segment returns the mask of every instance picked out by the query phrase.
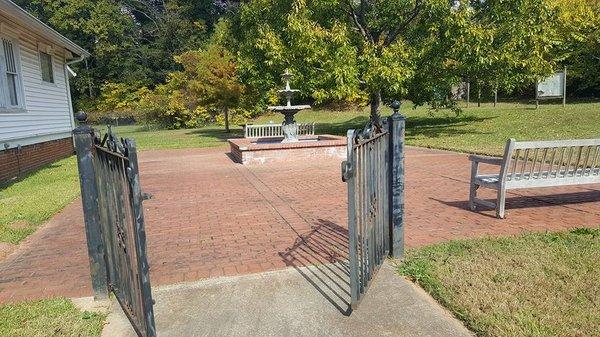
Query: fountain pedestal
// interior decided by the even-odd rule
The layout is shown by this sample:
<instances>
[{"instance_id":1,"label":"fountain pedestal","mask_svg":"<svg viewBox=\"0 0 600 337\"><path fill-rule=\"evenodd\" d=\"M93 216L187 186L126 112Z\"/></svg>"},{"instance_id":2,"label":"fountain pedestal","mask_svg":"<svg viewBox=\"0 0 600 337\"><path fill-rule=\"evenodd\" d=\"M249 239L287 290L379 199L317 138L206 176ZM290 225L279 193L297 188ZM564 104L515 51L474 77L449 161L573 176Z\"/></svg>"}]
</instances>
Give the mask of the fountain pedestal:
<instances>
[{"instance_id":1,"label":"fountain pedestal","mask_svg":"<svg viewBox=\"0 0 600 337\"><path fill-rule=\"evenodd\" d=\"M295 142L299 142L298 135L298 125L294 119L294 115L300 111L306 109L310 109L310 105L301 105L293 106L272 106L268 107L269 110L278 112L284 114L284 120L282 124L282 130L284 134L284 138L281 143Z\"/></svg>"}]
</instances>

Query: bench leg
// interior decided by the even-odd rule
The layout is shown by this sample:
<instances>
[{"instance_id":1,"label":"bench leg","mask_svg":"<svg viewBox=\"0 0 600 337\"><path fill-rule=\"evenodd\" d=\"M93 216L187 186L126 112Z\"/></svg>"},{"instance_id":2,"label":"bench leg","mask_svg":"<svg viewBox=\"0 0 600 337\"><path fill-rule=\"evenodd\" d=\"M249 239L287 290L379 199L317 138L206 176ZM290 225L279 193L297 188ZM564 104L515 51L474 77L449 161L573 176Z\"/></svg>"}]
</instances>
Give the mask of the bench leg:
<instances>
[{"instance_id":1,"label":"bench leg","mask_svg":"<svg viewBox=\"0 0 600 337\"><path fill-rule=\"evenodd\" d=\"M475 184L475 178L478 172L478 163L476 162L472 162L471 176L470 185L469 204L469 208L473 211L477 210L476 209L475 199L477 196L477 190L479 186Z\"/></svg>"},{"instance_id":2,"label":"bench leg","mask_svg":"<svg viewBox=\"0 0 600 337\"><path fill-rule=\"evenodd\" d=\"M470 188L469 203L468 205L470 209L470 210L474 211L476 210L476 206L475 199L477 196L477 191L479 187L479 186L472 182L471 181Z\"/></svg>"},{"instance_id":3,"label":"bench leg","mask_svg":"<svg viewBox=\"0 0 600 337\"><path fill-rule=\"evenodd\" d=\"M506 194L506 190L504 187L500 186L498 190L498 192L496 204L496 214L497 218L504 219L505 217L505 208Z\"/></svg>"}]
</instances>

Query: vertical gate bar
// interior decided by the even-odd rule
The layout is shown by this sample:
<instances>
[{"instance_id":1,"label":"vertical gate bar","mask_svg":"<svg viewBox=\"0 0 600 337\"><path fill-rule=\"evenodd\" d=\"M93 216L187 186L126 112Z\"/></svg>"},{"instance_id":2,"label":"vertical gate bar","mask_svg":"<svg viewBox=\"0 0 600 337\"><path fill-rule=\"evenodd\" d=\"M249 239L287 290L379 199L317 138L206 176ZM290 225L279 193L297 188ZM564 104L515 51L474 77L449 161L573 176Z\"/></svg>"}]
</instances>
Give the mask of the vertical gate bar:
<instances>
[{"instance_id":1,"label":"vertical gate bar","mask_svg":"<svg viewBox=\"0 0 600 337\"><path fill-rule=\"evenodd\" d=\"M129 139L125 141L128 150L129 166L127 169L127 173L130 183L132 198L133 211L135 218L135 234L138 269L140 272L140 285L143 304L146 333L147 337L155 337L156 335L153 308L153 301L151 293L150 277L149 272L149 266L146 254L146 237L142 201L143 200L139 177L139 172L137 156L136 145L134 140Z\"/></svg>"},{"instance_id":2,"label":"vertical gate bar","mask_svg":"<svg viewBox=\"0 0 600 337\"><path fill-rule=\"evenodd\" d=\"M357 200L357 205L355 208L355 225L356 227L355 238L357 242L358 253L359 281L358 285L359 289L359 294L362 290L362 284L364 277L363 269L364 269L362 238L361 234L362 198L362 187L361 164L362 159L361 156L361 150L360 145L355 145L354 150L355 170L354 172L356 191L355 199Z\"/></svg>"},{"instance_id":3,"label":"vertical gate bar","mask_svg":"<svg viewBox=\"0 0 600 337\"><path fill-rule=\"evenodd\" d=\"M376 207L374 215L375 215L374 228L374 244L375 262L376 266L380 264L379 253L379 243L380 239L379 232L380 207L379 203L380 199L380 195L379 166L379 155L380 151L379 144L379 137L375 140L374 149L374 169L375 191L374 190L375 198L375 207Z\"/></svg>"},{"instance_id":4,"label":"vertical gate bar","mask_svg":"<svg viewBox=\"0 0 600 337\"><path fill-rule=\"evenodd\" d=\"M361 252L361 293L363 292L368 277L367 270L368 267L367 250L365 238L365 186L365 169L364 171L366 157L365 154L365 146L362 144L360 144L359 151L360 153L359 158L360 160L359 165L360 185L359 183L360 195L360 199L359 203L360 207L359 224L359 236Z\"/></svg>"},{"instance_id":5,"label":"vertical gate bar","mask_svg":"<svg viewBox=\"0 0 600 337\"><path fill-rule=\"evenodd\" d=\"M373 258L373 189L373 143L368 141L367 149L368 153L367 158L367 166L366 170L367 178L367 201L365 204L367 208L367 215L368 217L366 222L367 226L367 231L365 236L367 237L367 245L368 253L367 257L369 260L369 267L367 276L370 282L373 272L373 266L375 262Z\"/></svg>"},{"instance_id":6,"label":"vertical gate bar","mask_svg":"<svg viewBox=\"0 0 600 337\"><path fill-rule=\"evenodd\" d=\"M378 195L378 220L377 224L378 230L378 255L379 263L383 263L383 224L385 220L383 212L384 212L383 200L384 191L383 187L385 180L382 175L383 173L383 162L382 154L384 150L383 146L383 135L378 140L378 154L377 152L378 160L377 170L378 178L378 185L377 189Z\"/></svg>"},{"instance_id":7,"label":"vertical gate bar","mask_svg":"<svg viewBox=\"0 0 600 337\"><path fill-rule=\"evenodd\" d=\"M390 134L390 161L391 165L390 172L390 215L390 255L395 258L401 258L404 253L404 145L405 117L399 114L401 105L399 101L395 101L392 105L394 112L389 118Z\"/></svg>"},{"instance_id":8,"label":"vertical gate bar","mask_svg":"<svg viewBox=\"0 0 600 337\"><path fill-rule=\"evenodd\" d=\"M85 229L93 291L95 299L104 299L108 298L108 284L106 262L104 256L104 246L100 224L98 200L98 190L96 182L96 174L93 161L95 153L94 142L94 130L87 125L81 124L73 130L73 136L77 155L77 159L84 216ZM81 114L77 119L84 123L87 116Z\"/></svg>"},{"instance_id":9,"label":"vertical gate bar","mask_svg":"<svg viewBox=\"0 0 600 337\"><path fill-rule=\"evenodd\" d=\"M369 246L369 282L373 276L373 272L375 263L375 258L373 248L373 231L375 219L375 211L373 203L374 199L373 195L374 189L373 187L375 183L373 177L373 155L376 151L373 151L373 142L369 141L368 145L369 157L368 167L367 171L368 177L367 190L369 191L368 198L369 218L367 222L368 226L367 239L367 243Z\"/></svg>"},{"instance_id":10,"label":"vertical gate bar","mask_svg":"<svg viewBox=\"0 0 600 337\"><path fill-rule=\"evenodd\" d=\"M380 149L379 154L379 178L380 180L378 188L380 192L380 217L379 221L380 241L380 257L382 262L384 258L384 245L385 239L384 232L384 228L387 224L385 214L385 204L387 200L385 197L385 187L386 183L384 166L385 162L385 156L384 158L385 150L385 141L386 137L382 136L379 142Z\"/></svg>"},{"instance_id":11,"label":"vertical gate bar","mask_svg":"<svg viewBox=\"0 0 600 337\"><path fill-rule=\"evenodd\" d=\"M378 201L378 209L377 232L378 242L377 246L378 264L382 263L383 249L382 243L383 243L383 228L382 224L384 220L383 215L383 196L384 190L382 189L382 185L384 181L382 177L383 168L382 165L382 154L383 150L382 143L383 136L378 137L378 147L377 156L378 160L377 167L378 187L377 185Z\"/></svg>"},{"instance_id":12,"label":"vertical gate bar","mask_svg":"<svg viewBox=\"0 0 600 337\"><path fill-rule=\"evenodd\" d=\"M356 159L354 155L354 147L353 143L354 135L354 130L349 130L347 134L347 164L350 165L347 169L348 175L347 181L348 201L348 220L349 242L349 257L351 296L351 307L354 308L359 299L358 254L356 224L356 213L355 204L356 192L355 188L356 178L355 174L356 170Z\"/></svg>"}]
</instances>

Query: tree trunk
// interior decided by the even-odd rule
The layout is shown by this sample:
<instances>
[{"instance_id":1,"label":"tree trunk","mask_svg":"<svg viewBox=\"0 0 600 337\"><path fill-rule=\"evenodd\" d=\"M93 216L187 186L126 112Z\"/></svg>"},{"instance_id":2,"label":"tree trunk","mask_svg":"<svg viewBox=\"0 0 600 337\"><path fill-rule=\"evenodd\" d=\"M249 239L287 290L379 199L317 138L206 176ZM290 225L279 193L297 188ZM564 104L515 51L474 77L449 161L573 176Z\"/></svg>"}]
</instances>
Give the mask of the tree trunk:
<instances>
[{"instance_id":1,"label":"tree trunk","mask_svg":"<svg viewBox=\"0 0 600 337\"><path fill-rule=\"evenodd\" d=\"M478 103L477 101L478 107L481 107L481 88L478 84Z\"/></svg>"},{"instance_id":2,"label":"tree trunk","mask_svg":"<svg viewBox=\"0 0 600 337\"><path fill-rule=\"evenodd\" d=\"M225 132L228 133L230 132L229 120L229 116L228 109L224 109L225 128Z\"/></svg>"},{"instance_id":3,"label":"tree trunk","mask_svg":"<svg viewBox=\"0 0 600 337\"><path fill-rule=\"evenodd\" d=\"M380 108L382 101L381 93L380 91L376 91L376 92L371 93L370 102L370 118L373 123L378 123L380 120Z\"/></svg>"},{"instance_id":4,"label":"tree trunk","mask_svg":"<svg viewBox=\"0 0 600 337\"><path fill-rule=\"evenodd\" d=\"M496 107L498 100L498 89L495 89L494 92L494 107Z\"/></svg>"}]
</instances>

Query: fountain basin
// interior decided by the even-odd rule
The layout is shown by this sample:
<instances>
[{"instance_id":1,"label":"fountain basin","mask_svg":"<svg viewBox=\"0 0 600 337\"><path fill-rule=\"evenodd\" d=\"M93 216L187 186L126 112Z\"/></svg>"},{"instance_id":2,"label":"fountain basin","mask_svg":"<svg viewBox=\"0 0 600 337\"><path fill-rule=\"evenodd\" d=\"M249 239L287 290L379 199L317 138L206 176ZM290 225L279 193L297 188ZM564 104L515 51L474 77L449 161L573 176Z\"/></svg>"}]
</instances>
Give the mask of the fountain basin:
<instances>
[{"instance_id":1,"label":"fountain basin","mask_svg":"<svg viewBox=\"0 0 600 337\"><path fill-rule=\"evenodd\" d=\"M317 135L313 136L299 136L297 142L292 142L282 143L284 137L256 138L243 138L229 139L231 154L234 161L244 164L263 164L263 163L324 158L333 158L344 159L346 156L346 138L332 135Z\"/></svg>"}]
</instances>

